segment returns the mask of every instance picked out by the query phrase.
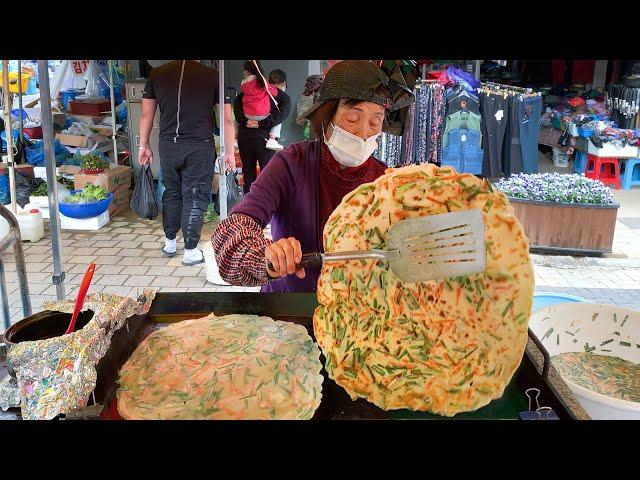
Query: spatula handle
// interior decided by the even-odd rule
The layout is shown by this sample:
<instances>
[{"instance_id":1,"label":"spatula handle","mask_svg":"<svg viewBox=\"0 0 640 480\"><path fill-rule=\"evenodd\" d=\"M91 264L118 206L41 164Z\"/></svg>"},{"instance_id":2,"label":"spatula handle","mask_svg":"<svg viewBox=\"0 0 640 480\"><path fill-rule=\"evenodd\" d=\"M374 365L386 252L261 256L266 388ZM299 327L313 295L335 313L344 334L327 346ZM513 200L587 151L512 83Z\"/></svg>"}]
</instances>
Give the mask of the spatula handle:
<instances>
[{"instance_id":1,"label":"spatula handle","mask_svg":"<svg viewBox=\"0 0 640 480\"><path fill-rule=\"evenodd\" d=\"M297 266L297 268L303 268L301 269L310 268L322 268L322 258L321 253L317 252L312 253L303 254L301 261ZM267 264L267 268L272 271L274 271L273 264L269 261Z\"/></svg>"}]
</instances>

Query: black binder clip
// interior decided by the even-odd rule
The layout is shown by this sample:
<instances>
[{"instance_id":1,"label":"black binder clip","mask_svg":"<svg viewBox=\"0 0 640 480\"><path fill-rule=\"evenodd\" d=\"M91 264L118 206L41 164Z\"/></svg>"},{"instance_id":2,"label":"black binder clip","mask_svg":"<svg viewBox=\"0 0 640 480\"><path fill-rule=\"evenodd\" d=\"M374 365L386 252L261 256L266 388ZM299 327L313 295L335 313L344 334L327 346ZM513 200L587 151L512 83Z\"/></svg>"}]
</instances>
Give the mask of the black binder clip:
<instances>
[{"instance_id":1,"label":"black binder clip","mask_svg":"<svg viewBox=\"0 0 640 480\"><path fill-rule=\"evenodd\" d=\"M540 407L539 400L540 390L536 388L530 388L525 391L529 401L528 411L518 413L521 420L559 420L559 418L551 407ZM532 411L532 402L535 398L536 409ZM530 392L536 393L535 394L532 399Z\"/></svg>"}]
</instances>

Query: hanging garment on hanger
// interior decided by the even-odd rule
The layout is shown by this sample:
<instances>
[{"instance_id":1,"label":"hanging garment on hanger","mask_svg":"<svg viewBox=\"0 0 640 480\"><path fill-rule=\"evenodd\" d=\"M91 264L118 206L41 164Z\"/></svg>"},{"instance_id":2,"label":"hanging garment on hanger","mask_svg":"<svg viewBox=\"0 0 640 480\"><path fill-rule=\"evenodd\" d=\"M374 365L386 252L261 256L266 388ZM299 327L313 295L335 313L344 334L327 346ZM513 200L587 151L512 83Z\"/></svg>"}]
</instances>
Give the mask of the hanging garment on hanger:
<instances>
[{"instance_id":1,"label":"hanging garment on hanger","mask_svg":"<svg viewBox=\"0 0 640 480\"><path fill-rule=\"evenodd\" d=\"M479 100L477 96L472 93L467 92L466 90L459 86L452 89L446 94L447 98L447 115L453 114L461 110L465 110L479 115L480 113Z\"/></svg>"},{"instance_id":2,"label":"hanging garment on hanger","mask_svg":"<svg viewBox=\"0 0 640 480\"><path fill-rule=\"evenodd\" d=\"M482 147L484 154L482 174L486 177L494 178L501 177L503 173L503 147L506 129L510 113L509 109L510 99L502 95L497 95L493 93L482 92L480 95L481 119L482 135L483 140Z\"/></svg>"},{"instance_id":3,"label":"hanging garment on hanger","mask_svg":"<svg viewBox=\"0 0 640 480\"><path fill-rule=\"evenodd\" d=\"M404 166L413 164L413 139L415 127L414 125L416 105L418 100L416 95L416 101L409 107L403 136L402 137L402 146L400 156L400 166Z\"/></svg>"},{"instance_id":4,"label":"hanging garment on hanger","mask_svg":"<svg viewBox=\"0 0 640 480\"><path fill-rule=\"evenodd\" d=\"M414 129L415 133L415 146L414 163L419 164L424 163L427 159L427 133L430 129L432 109L431 105L432 101L432 89L430 85L425 88L419 88L416 100L416 105Z\"/></svg>"},{"instance_id":5,"label":"hanging garment on hanger","mask_svg":"<svg viewBox=\"0 0 640 480\"><path fill-rule=\"evenodd\" d=\"M483 163L483 151L480 146L480 131L464 128L456 128L448 132L448 146L442 149L441 166L452 166L460 173L464 173L481 174Z\"/></svg>"},{"instance_id":6,"label":"hanging garment on hanger","mask_svg":"<svg viewBox=\"0 0 640 480\"><path fill-rule=\"evenodd\" d=\"M428 160L429 162L439 164L441 159L442 139L445 127L446 103L444 88L439 84L434 85L433 96L432 119L429 140L430 138Z\"/></svg>"},{"instance_id":7,"label":"hanging garment on hanger","mask_svg":"<svg viewBox=\"0 0 640 480\"><path fill-rule=\"evenodd\" d=\"M463 110L447 115L446 126L443 135L443 148L447 147L448 138L448 134L451 130L459 128L466 128L477 131L479 134L481 131L481 118L479 114L475 114L471 112Z\"/></svg>"},{"instance_id":8,"label":"hanging garment on hanger","mask_svg":"<svg viewBox=\"0 0 640 480\"><path fill-rule=\"evenodd\" d=\"M527 173L538 173L538 143L540 127L540 119L542 111L542 99L540 96L531 98L525 98L519 101L518 106L518 119L522 164L522 172Z\"/></svg>"},{"instance_id":9,"label":"hanging garment on hanger","mask_svg":"<svg viewBox=\"0 0 640 480\"><path fill-rule=\"evenodd\" d=\"M373 156L384 163L389 167L394 168L400 166L402 142L403 138L386 132L381 135L378 149L374 152Z\"/></svg>"}]
</instances>

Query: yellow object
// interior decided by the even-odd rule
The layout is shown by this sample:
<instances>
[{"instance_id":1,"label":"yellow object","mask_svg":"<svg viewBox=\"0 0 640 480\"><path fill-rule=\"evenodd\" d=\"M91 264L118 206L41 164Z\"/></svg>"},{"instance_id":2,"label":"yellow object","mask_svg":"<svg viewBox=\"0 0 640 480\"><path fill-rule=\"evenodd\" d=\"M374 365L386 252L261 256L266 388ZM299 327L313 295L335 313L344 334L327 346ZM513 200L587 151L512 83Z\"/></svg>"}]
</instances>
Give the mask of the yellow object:
<instances>
[{"instance_id":1,"label":"yellow object","mask_svg":"<svg viewBox=\"0 0 640 480\"><path fill-rule=\"evenodd\" d=\"M18 72L9 72L8 76L9 78L9 89L10 93L19 93L18 78ZM25 93L27 90L29 81L31 77L29 74L24 73L23 72L21 76L22 80L22 93ZM3 87L3 75L0 75L0 87Z\"/></svg>"}]
</instances>

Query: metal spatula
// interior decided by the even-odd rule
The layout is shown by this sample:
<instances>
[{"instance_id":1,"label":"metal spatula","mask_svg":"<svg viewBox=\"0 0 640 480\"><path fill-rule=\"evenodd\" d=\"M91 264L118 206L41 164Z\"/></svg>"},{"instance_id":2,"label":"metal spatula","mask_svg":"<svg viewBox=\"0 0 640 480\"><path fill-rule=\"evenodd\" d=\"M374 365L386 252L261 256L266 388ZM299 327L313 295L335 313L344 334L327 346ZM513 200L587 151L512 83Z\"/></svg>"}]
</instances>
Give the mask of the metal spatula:
<instances>
[{"instance_id":1,"label":"metal spatula","mask_svg":"<svg viewBox=\"0 0 640 480\"><path fill-rule=\"evenodd\" d=\"M310 253L303 255L299 268L320 268L323 262L369 259L389 260L389 267L400 280L406 283L413 283L466 275L483 272L486 268L486 248L482 210L475 209L465 211L427 216L402 221L391 226L386 235L386 244L389 250L377 250L325 253Z\"/></svg>"}]
</instances>

